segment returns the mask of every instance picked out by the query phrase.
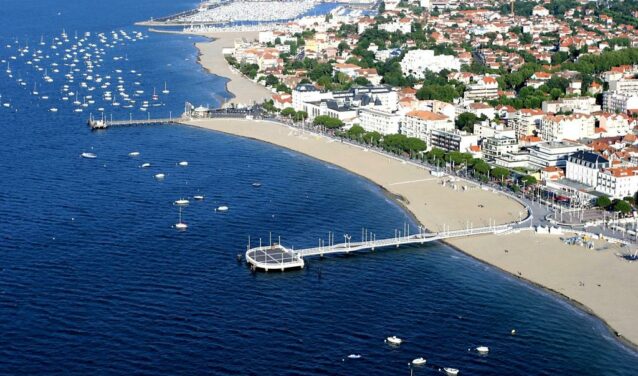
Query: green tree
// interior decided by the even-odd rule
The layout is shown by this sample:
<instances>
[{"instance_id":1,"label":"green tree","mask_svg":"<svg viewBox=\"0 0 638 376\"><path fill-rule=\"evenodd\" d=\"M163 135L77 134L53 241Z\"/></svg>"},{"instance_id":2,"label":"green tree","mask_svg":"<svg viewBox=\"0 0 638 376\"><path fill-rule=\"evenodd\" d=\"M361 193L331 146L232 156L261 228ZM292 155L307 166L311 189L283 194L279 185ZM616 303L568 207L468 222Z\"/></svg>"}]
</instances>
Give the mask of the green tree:
<instances>
[{"instance_id":1,"label":"green tree","mask_svg":"<svg viewBox=\"0 0 638 376\"><path fill-rule=\"evenodd\" d=\"M371 83L367 78L360 76L355 78L354 83L361 86L366 86L371 84Z\"/></svg>"},{"instance_id":2,"label":"green tree","mask_svg":"<svg viewBox=\"0 0 638 376\"><path fill-rule=\"evenodd\" d=\"M317 116L313 121L314 126L315 125L321 125L329 129L334 129L342 127L345 124L339 119L330 117L325 115L320 115L322 116Z\"/></svg>"},{"instance_id":3,"label":"green tree","mask_svg":"<svg viewBox=\"0 0 638 376\"><path fill-rule=\"evenodd\" d=\"M632 211L632 206L627 202L623 200L619 200L614 204L613 209L614 211L619 212L623 214L626 214Z\"/></svg>"},{"instance_id":4,"label":"green tree","mask_svg":"<svg viewBox=\"0 0 638 376\"><path fill-rule=\"evenodd\" d=\"M456 128L472 133L474 124L478 123L480 120L475 114L467 112L460 114L455 122Z\"/></svg>"},{"instance_id":5,"label":"green tree","mask_svg":"<svg viewBox=\"0 0 638 376\"><path fill-rule=\"evenodd\" d=\"M279 83L279 79L273 75L271 74L269 74L265 79L265 85L268 86L274 86L278 84Z\"/></svg>"},{"instance_id":6,"label":"green tree","mask_svg":"<svg viewBox=\"0 0 638 376\"><path fill-rule=\"evenodd\" d=\"M537 184L537 179L533 176L529 175L525 175L520 179L522 183L523 183L527 186L529 186Z\"/></svg>"},{"instance_id":7,"label":"green tree","mask_svg":"<svg viewBox=\"0 0 638 376\"><path fill-rule=\"evenodd\" d=\"M482 175L487 175L490 170L489 166L484 160L480 159L474 159L472 165L473 170L478 173Z\"/></svg>"},{"instance_id":8,"label":"green tree","mask_svg":"<svg viewBox=\"0 0 638 376\"><path fill-rule=\"evenodd\" d=\"M601 196L596 199L596 206L602 208L606 208L610 206L612 202L611 201L608 196Z\"/></svg>"},{"instance_id":9,"label":"green tree","mask_svg":"<svg viewBox=\"0 0 638 376\"><path fill-rule=\"evenodd\" d=\"M346 135L351 139L362 139L362 137L365 133L365 132L364 128L357 124L354 124L346 133Z\"/></svg>"},{"instance_id":10,"label":"green tree","mask_svg":"<svg viewBox=\"0 0 638 376\"><path fill-rule=\"evenodd\" d=\"M300 121L304 120L308 118L308 113L304 111L297 111L294 115L293 117L295 121Z\"/></svg>"},{"instance_id":11,"label":"green tree","mask_svg":"<svg viewBox=\"0 0 638 376\"><path fill-rule=\"evenodd\" d=\"M282 117L283 116L292 118L296 113L296 112L293 108L289 107L286 108L284 108L281 112Z\"/></svg>"},{"instance_id":12,"label":"green tree","mask_svg":"<svg viewBox=\"0 0 638 376\"><path fill-rule=\"evenodd\" d=\"M502 180L509 176L510 172L509 170L503 167L494 167L491 172L491 176L492 176L497 179Z\"/></svg>"}]
</instances>

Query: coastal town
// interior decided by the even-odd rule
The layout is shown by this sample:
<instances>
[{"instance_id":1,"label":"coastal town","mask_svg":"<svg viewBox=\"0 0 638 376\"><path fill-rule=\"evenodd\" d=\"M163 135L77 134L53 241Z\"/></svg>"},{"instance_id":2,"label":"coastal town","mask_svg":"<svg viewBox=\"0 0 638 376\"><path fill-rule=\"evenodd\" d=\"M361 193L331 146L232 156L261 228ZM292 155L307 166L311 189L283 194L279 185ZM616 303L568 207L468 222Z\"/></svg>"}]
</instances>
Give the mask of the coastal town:
<instances>
[{"instance_id":1,"label":"coastal town","mask_svg":"<svg viewBox=\"0 0 638 376\"><path fill-rule=\"evenodd\" d=\"M601 8L591 1L476 1L464 2L450 1L384 1L374 14L341 6L325 15L305 17L269 26L253 25L254 39L238 37L222 51L230 66L241 75L267 88L271 93L262 107L290 120L324 126L345 137L406 154L410 157L438 161L449 168L471 170L487 178L489 172L516 191L541 184L543 195L574 210L597 207L626 215L632 213L638 190L638 142L634 130L638 125L638 38L635 32L635 18L625 16L638 13L638 8L618 1ZM209 32L212 26L187 26L185 32ZM198 16L190 15L190 19L206 19L207 10L203 4ZM625 230L632 236L637 235L633 227ZM231 5L240 7L252 2L239 2ZM258 103L235 103L244 106Z\"/></svg>"},{"instance_id":2,"label":"coastal town","mask_svg":"<svg viewBox=\"0 0 638 376\"><path fill-rule=\"evenodd\" d=\"M246 113L246 119L218 117L220 110L205 106L188 106L186 124L272 143L344 168L380 185L402 204L426 230L435 232L512 225L506 233L445 241L466 254L569 298L602 318L619 337L635 345L638 335L633 319L638 303L628 286L635 284L638 182L638 37L635 32L638 4L611 0L603 4L582 0L522 1L424 1L340 2L321 14L300 9L297 17L283 22L274 14L250 23L256 2L203 2L196 11L142 24L164 33L161 26L183 26L177 33L208 37L211 41L197 42L200 64L209 72L229 79L226 89L234 95L222 107ZM211 15L234 3L230 22L218 23Z\"/></svg>"}]
</instances>

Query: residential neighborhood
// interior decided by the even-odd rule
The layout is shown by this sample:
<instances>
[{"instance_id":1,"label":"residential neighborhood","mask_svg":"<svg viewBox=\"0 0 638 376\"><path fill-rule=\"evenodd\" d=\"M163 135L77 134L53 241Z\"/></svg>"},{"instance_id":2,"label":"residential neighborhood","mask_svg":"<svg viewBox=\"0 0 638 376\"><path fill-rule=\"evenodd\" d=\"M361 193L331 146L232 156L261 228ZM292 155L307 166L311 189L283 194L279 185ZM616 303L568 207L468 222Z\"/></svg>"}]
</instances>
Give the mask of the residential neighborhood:
<instances>
[{"instance_id":1,"label":"residential neighborhood","mask_svg":"<svg viewBox=\"0 0 638 376\"><path fill-rule=\"evenodd\" d=\"M612 199L627 199L633 204L638 182L638 36L636 19L624 16L627 11L638 12L638 6L614 0L601 8L595 1L579 0L525 1L384 1L372 12L338 10L322 16L306 17L286 23L276 30L260 31L256 41L239 39L225 52L228 62L241 73L273 90L272 98L263 105L265 109L295 121L324 126L337 135L386 148L391 139L415 148L401 147L391 150L428 161L433 155L464 155L463 162L453 168L467 168L479 158L490 166L509 170L508 183L519 189L521 176L532 176L537 183L560 197L577 197L579 203L595 204L598 197L607 196ZM583 179L576 160L601 160L589 167L591 179Z\"/></svg>"}]
</instances>

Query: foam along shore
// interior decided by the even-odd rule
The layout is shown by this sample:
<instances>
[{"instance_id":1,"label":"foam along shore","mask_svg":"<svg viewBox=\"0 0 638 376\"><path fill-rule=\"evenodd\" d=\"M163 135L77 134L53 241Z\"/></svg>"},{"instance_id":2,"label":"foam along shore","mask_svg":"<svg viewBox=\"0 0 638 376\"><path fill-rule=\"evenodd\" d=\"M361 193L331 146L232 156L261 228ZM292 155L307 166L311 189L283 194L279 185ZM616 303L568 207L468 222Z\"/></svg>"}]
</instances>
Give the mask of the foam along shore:
<instances>
[{"instance_id":1,"label":"foam along shore","mask_svg":"<svg viewBox=\"0 0 638 376\"><path fill-rule=\"evenodd\" d=\"M261 103L265 100L270 99L272 94L270 90L259 84L247 78L240 73L230 67L222 53L223 48L234 47L234 40L238 38L256 39L259 32L232 32L203 33L196 34L212 39L210 41L195 43L200 53L199 62L204 68L211 73L228 79L227 88L230 93L235 97L226 103L226 107L231 104L248 106L257 103Z\"/></svg>"},{"instance_id":2,"label":"foam along shore","mask_svg":"<svg viewBox=\"0 0 638 376\"><path fill-rule=\"evenodd\" d=\"M385 189L413 214L415 219L431 231L465 228L469 224L475 227L487 226L490 222L500 224L516 221L524 208L517 202L503 195L481 189L475 185L458 182L455 190L451 184L441 185L443 178L434 177L427 170L375 152L272 122L237 119L205 119L188 121L189 125L262 141L290 149L341 167L372 181ZM463 252L505 271L563 295L599 317L629 343L638 345L638 326L634 322L638 307L638 296L632 287L638 285L638 263L630 263L617 257L616 253L621 251L619 247L602 241L596 242L596 248L609 248L604 250L595 251L576 246L565 245L557 235L537 235L529 230L517 234L481 236L450 241L451 245ZM524 328L516 328L518 332L524 332Z\"/></svg>"}]
</instances>

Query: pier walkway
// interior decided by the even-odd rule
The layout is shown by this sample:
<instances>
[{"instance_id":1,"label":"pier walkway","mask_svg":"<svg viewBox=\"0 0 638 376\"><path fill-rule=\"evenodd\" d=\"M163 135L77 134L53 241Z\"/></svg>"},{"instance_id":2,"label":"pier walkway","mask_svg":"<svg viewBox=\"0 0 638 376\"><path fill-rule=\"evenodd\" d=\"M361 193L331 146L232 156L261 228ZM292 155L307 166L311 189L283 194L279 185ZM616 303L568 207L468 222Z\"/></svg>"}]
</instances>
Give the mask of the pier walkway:
<instances>
[{"instance_id":1,"label":"pier walkway","mask_svg":"<svg viewBox=\"0 0 638 376\"><path fill-rule=\"evenodd\" d=\"M171 124L178 123L185 120L181 118L168 118L146 119L113 120L95 119L91 118L87 123L92 129L105 129L110 127L119 126L129 126L150 125L154 125Z\"/></svg>"},{"instance_id":2,"label":"pier walkway","mask_svg":"<svg viewBox=\"0 0 638 376\"><path fill-rule=\"evenodd\" d=\"M391 247L399 247L404 245L423 244L435 241L486 234L502 234L512 231L515 227L509 224L477 228L472 228L434 233L422 232L413 235L399 236L378 240L374 237L358 242L351 242L349 235L344 235L345 243L334 244L332 239L328 241L329 245L321 244L317 247L296 250L287 248L277 243L271 245L252 248L248 247L245 255L247 263L254 269L284 271L288 269L304 268L304 257L321 256L336 254L348 254L352 252L359 252Z\"/></svg>"}]
</instances>

